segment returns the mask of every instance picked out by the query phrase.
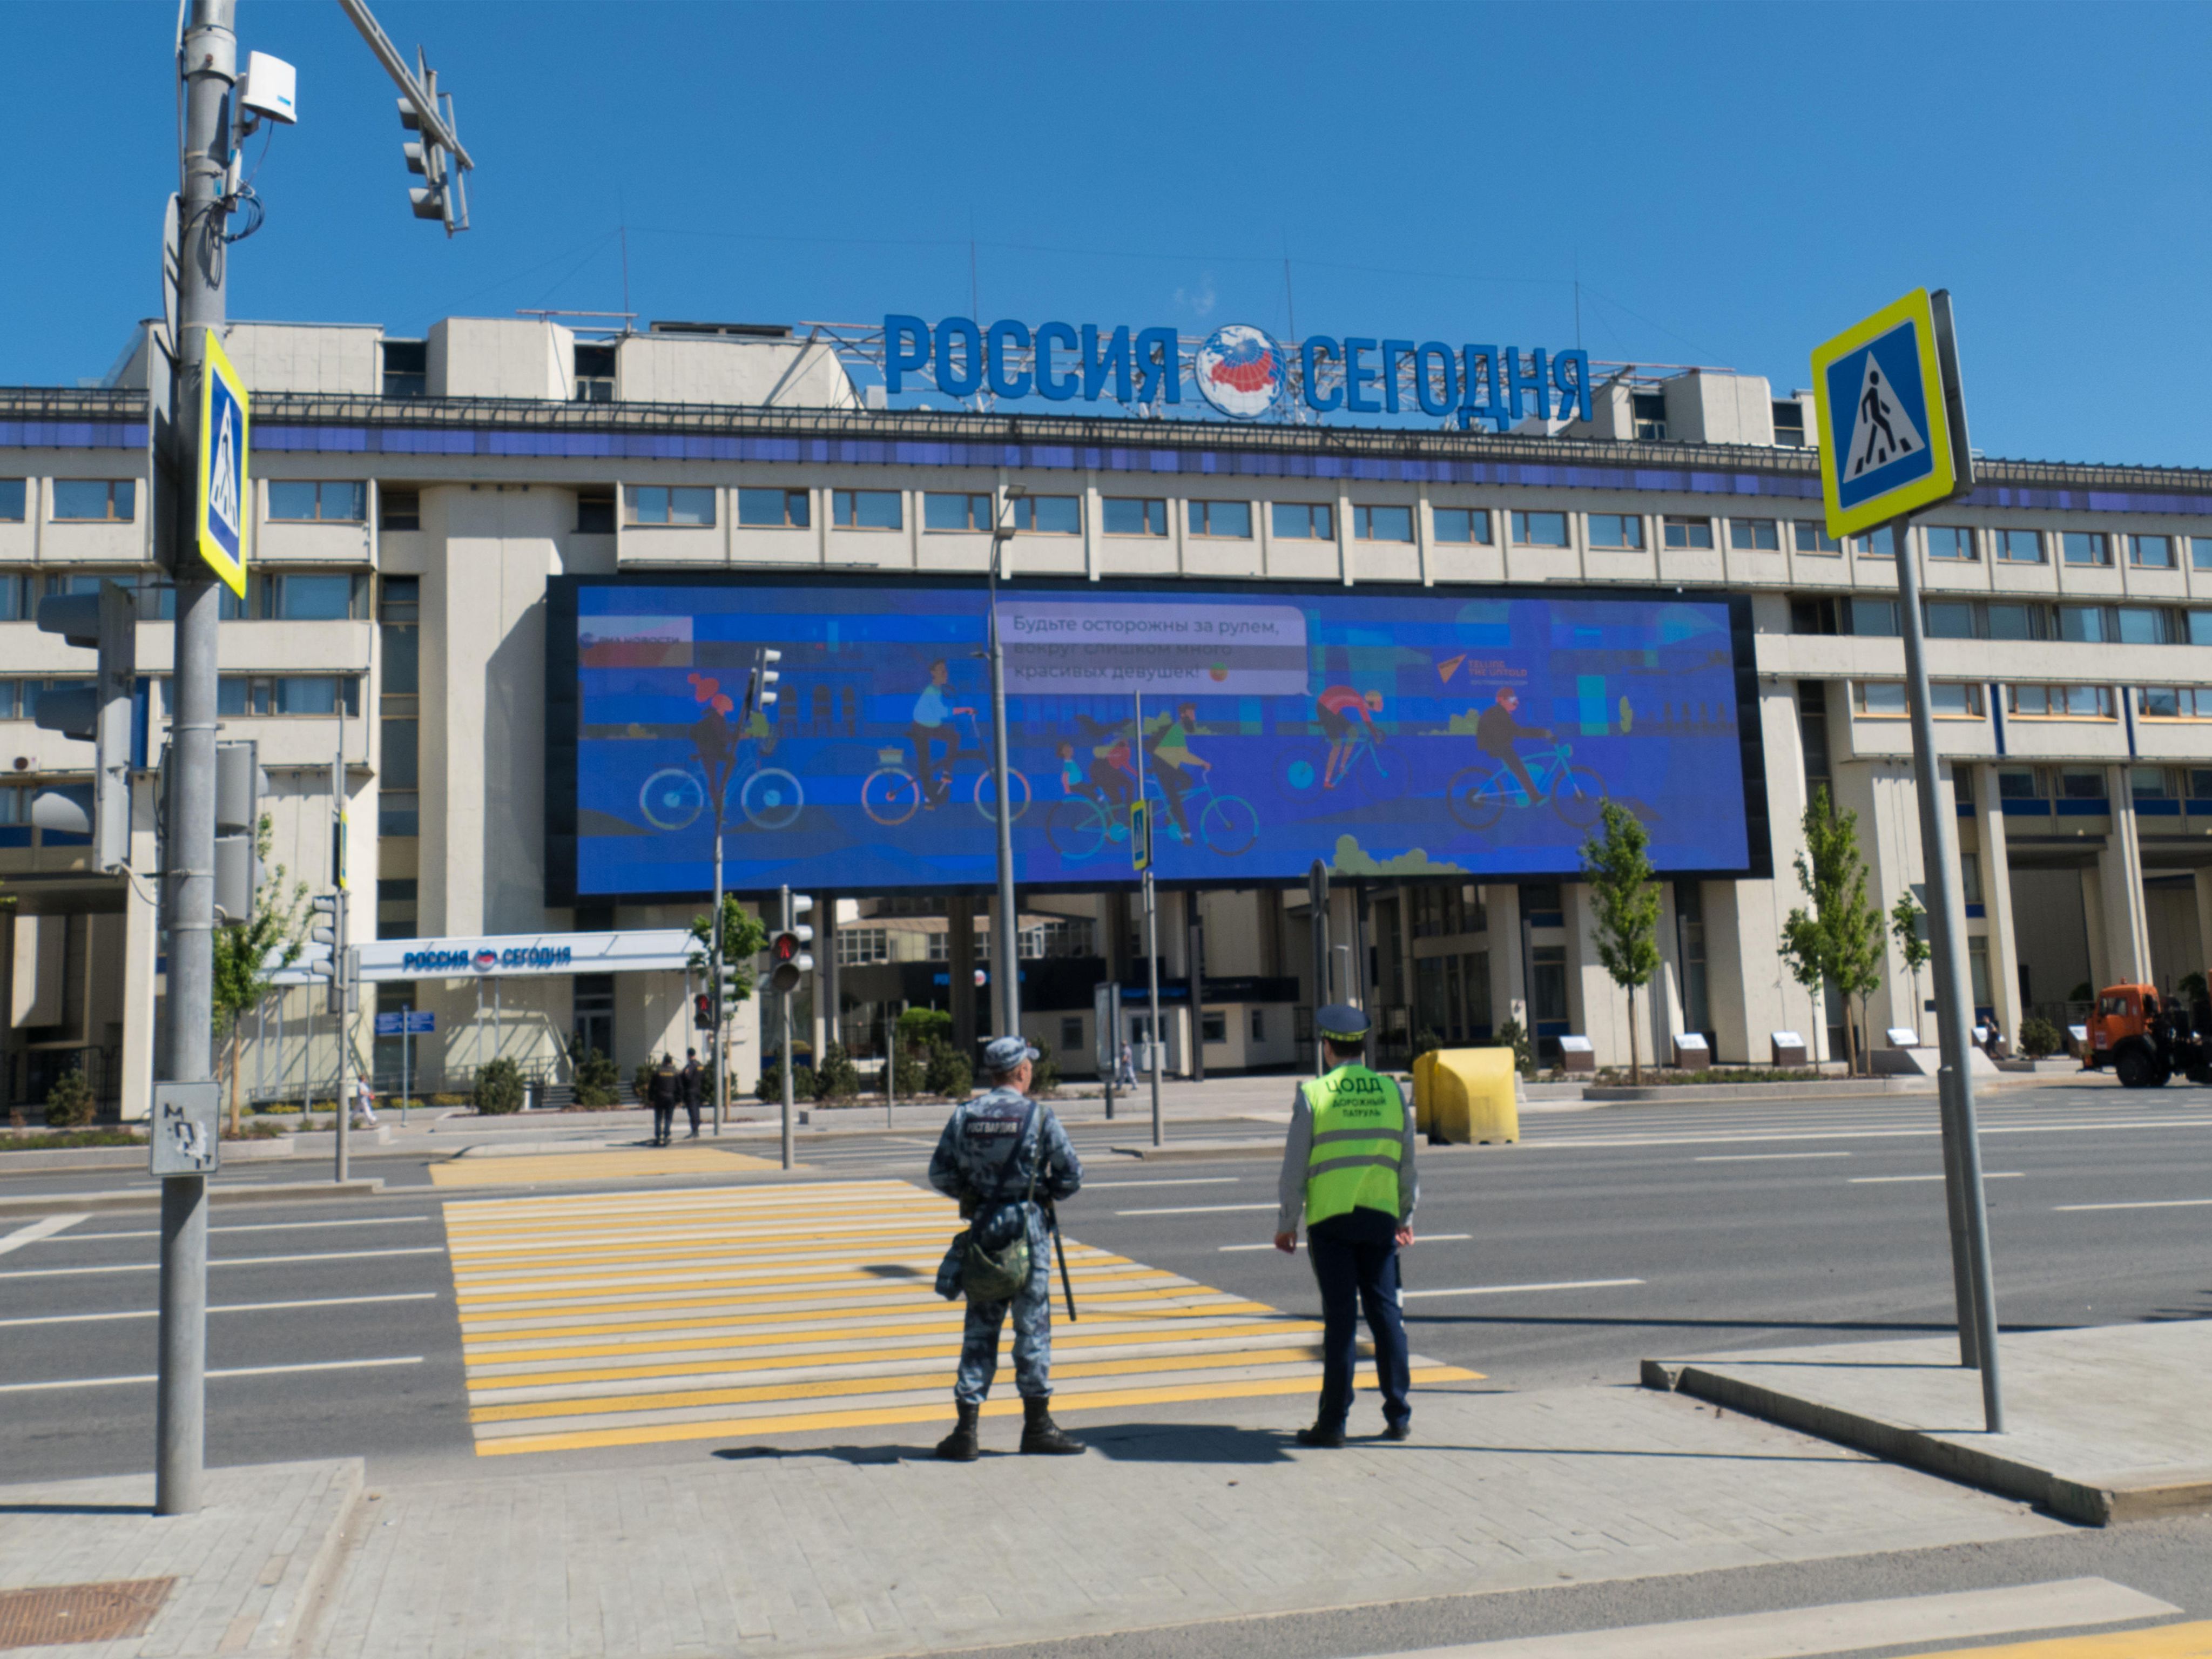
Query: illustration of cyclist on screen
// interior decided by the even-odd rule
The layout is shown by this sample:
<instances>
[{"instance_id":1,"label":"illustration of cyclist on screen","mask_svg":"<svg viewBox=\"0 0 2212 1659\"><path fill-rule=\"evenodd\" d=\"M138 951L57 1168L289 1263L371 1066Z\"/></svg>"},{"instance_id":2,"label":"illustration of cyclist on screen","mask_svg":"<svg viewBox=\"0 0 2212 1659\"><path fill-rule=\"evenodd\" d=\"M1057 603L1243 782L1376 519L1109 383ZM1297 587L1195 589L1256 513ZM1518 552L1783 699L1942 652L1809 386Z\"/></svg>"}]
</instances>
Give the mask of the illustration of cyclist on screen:
<instances>
[{"instance_id":1,"label":"illustration of cyclist on screen","mask_svg":"<svg viewBox=\"0 0 2212 1659\"><path fill-rule=\"evenodd\" d=\"M1127 805L1133 798L1136 781L1130 766L1128 741L1116 733L1111 741L1093 746L1087 765L1077 757L1075 744L1063 740L1056 746L1063 794L1085 797L1109 809Z\"/></svg>"},{"instance_id":2,"label":"illustration of cyclist on screen","mask_svg":"<svg viewBox=\"0 0 2212 1659\"><path fill-rule=\"evenodd\" d=\"M1316 698L1317 716L1330 744L1322 787L1325 791L1335 788L1353 744L1352 720L1356 718L1364 725L1367 740L1371 745L1382 740L1372 715L1382 711L1385 697L1381 690L1359 691L1351 687L1340 685L1328 688Z\"/></svg>"},{"instance_id":3,"label":"illustration of cyclist on screen","mask_svg":"<svg viewBox=\"0 0 2212 1659\"><path fill-rule=\"evenodd\" d=\"M1497 691L1492 707L1484 711L1478 720L1475 734L1477 747L1507 767L1522 790L1528 805L1534 805L1544 797L1515 746L1516 741L1523 738L1548 738L1553 735L1549 728L1521 726L1515 718L1521 699L1511 686L1503 686Z\"/></svg>"},{"instance_id":4,"label":"illustration of cyclist on screen","mask_svg":"<svg viewBox=\"0 0 2212 1659\"><path fill-rule=\"evenodd\" d=\"M1163 715L1147 723L1148 731L1144 741L1146 750L1158 763L1153 770L1167 800L1173 823L1170 828L1179 840L1189 841L1190 829L1183 803L1184 796L1195 785L1188 769L1211 773L1212 763L1190 750L1188 740L1200 732L1195 704L1186 702L1178 706L1172 715Z\"/></svg>"},{"instance_id":5,"label":"illustration of cyclist on screen","mask_svg":"<svg viewBox=\"0 0 2212 1659\"><path fill-rule=\"evenodd\" d=\"M929 682L915 701L908 737L915 749L916 775L922 780L923 807L934 811L949 793L952 762L962 751L958 728L951 723L957 716L975 716L974 708L952 705L948 692L950 676L947 660L939 658L929 665ZM933 759L934 746L944 744L945 751L942 765Z\"/></svg>"}]
</instances>

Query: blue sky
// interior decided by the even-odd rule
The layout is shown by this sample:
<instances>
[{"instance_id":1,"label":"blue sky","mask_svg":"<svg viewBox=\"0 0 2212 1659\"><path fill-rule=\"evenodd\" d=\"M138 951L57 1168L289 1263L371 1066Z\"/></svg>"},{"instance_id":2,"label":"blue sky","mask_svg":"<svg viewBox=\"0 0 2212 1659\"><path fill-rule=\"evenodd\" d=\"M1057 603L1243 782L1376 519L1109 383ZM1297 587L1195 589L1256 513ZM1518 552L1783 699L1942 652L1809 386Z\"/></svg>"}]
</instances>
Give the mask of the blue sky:
<instances>
[{"instance_id":1,"label":"blue sky","mask_svg":"<svg viewBox=\"0 0 2212 1659\"><path fill-rule=\"evenodd\" d=\"M404 52L427 46L476 158L473 231L452 241L409 216L392 88L332 0L240 0L241 41L298 64L302 125L277 136L258 178L268 226L233 252L232 316L374 322L412 336L438 316L555 307L698 319L878 321L886 312L1022 318L1184 326L1238 320L1311 331L1562 347L1580 340L1598 358L1729 366L1802 386L1812 344L1916 284L1954 290L1976 446L1993 455L2174 465L2210 462L2201 390L2212 353L2206 63L2212 8L2177 5L780 5L380 1L379 16ZM160 202L174 180L171 0L6 1L6 35L17 63L39 66L16 106L17 234L50 253L0 260L0 383L68 384L106 371L134 319L155 309Z\"/></svg>"}]
</instances>

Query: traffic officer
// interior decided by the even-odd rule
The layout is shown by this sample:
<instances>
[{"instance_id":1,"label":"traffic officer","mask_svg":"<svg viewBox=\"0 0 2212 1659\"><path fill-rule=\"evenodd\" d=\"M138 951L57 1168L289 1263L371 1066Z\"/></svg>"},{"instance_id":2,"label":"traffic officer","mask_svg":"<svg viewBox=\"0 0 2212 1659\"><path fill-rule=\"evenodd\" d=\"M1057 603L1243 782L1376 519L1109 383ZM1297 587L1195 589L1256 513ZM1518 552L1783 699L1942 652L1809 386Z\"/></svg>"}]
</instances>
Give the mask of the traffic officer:
<instances>
[{"instance_id":1,"label":"traffic officer","mask_svg":"<svg viewBox=\"0 0 2212 1659\"><path fill-rule=\"evenodd\" d=\"M1012 1237L1017 1219L1030 1247L1028 1282L1011 1300L969 1301L955 1391L957 1425L935 1449L937 1456L969 1462L979 1456L979 1413L995 1373L1000 1332L1010 1308L1013 1317L1013 1362L1025 1414L1021 1453L1066 1455L1085 1451L1085 1443L1060 1431L1049 1414L1053 1237L1042 1205L1073 1195L1082 1183L1080 1162L1052 1109L1030 1098L1037 1051L1018 1035L993 1039L983 1051L988 1091L957 1107L941 1134L928 1171L932 1186L959 1201L962 1217L981 1228L996 1216Z\"/></svg>"},{"instance_id":2,"label":"traffic officer","mask_svg":"<svg viewBox=\"0 0 2212 1659\"><path fill-rule=\"evenodd\" d=\"M1388 1440L1402 1441L1410 1434L1410 1363L1401 1315L1397 1249L1413 1242L1410 1220L1417 1199L1414 1121L1398 1084L1360 1064L1370 1021L1358 1008L1340 1003L1319 1010L1316 1026L1331 1066L1323 1076L1299 1085L1280 1176L1276 1249L1293 1254L1301 1211L1306 1219L1309 1254L1323 1302L1323 1379L1315 1424L1297 1432L1298 1444L1340 1448L1353 1395L1358 1315L1363 1307L1374 1346Z\"/></svg>"}]
</instances>

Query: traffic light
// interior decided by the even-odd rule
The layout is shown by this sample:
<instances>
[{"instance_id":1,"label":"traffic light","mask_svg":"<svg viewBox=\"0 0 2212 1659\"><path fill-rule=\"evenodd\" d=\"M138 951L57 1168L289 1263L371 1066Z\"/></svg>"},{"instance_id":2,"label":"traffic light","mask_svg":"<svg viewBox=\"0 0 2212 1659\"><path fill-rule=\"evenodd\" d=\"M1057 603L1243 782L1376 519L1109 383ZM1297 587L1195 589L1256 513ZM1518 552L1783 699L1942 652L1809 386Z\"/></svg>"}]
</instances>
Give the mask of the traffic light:
<instances>
[{"instance_id":1,"label":"traffic light","mask_svg":"<svg viewBox=\"0 0 2212 1659\"><path fill-rule=\"evenodd\" d=\"M813 940L813 928L800 923L778 932L770 940L770 988L778 994L788 995L796 990L803 975L813 969L815 961L804 947ZM794 913L799 910L803 901L794 898L793 907Z\"/></svg>"},{"instance_id":2,"label":"traffic light","mask_svg":"<svg viewBox=\"0 0 2212 1659\"><path fill-rule=\"evenodd\" d=\"M341 892L315 896L311 902L313 913L309 937L312 943L326 947L330 953L327 964L318 963L309 969L312 975L330 979L328 1011L339 1015L354 1012L356 984L349 952L346 896Z\"/></svg>"},{"instance_id":3,"label":"traffic light","mask_svg":"<svg viewBox=\"0 0 2212 1659\"><path fill-rule=\"evenodd\" d=\"M228 925L243 924L250 918L260 878L257 842L259 817L259 798L267 782L258 763L258 744L247 741L217 744L216 753L215 908Z\"/></svg>"},{"instance_id":4,"label":"traffic light","mask_svg":"<svg viewBox=\"0 0 2212 1659\"><path fill-rule=\"evenodd\" d=\"M726 1018L744 999L745 988L743 982L743 969L739 963L726 960L721 965L721 983L720 988L720 1008Z\"/></svg>"},{"instance_id":5,"label":"traffic light","mask_svg":"<svg viewBox=\"0 0 2212 1659\"><path fill-rule=\"evenodd\" d=\"M45 691L38 700L35 725L94 744L94 775L89 792L64 787L42 791L32 800L32 822L42 829L92 836L95 866L103 872L128 865L130 858L131 787L135 662L136 601L129 591L111 581L102 581L98 592L51 596L40 601L36 621L40 631L61 635L72 645L98 651L96 676L89 685Z\"/></svg>"},{"instance_id":6,"label":"traffic light","mask_svg":"<svg viewBox=\"0 0 2212 1659\"><path fill-rule=\"evenodd\" d=\"M752 684L752 706L755 712L764 712L777 702L778 694L775 688L781 673L773 665L781 660L783 653L778 649L763 647L757 650Z\"/></svg>"},{"instance_id":7,"label":"traffic light","mask_svg":"<svg viewBox=\"0 0 2212 1659\"><path fill-rule=\"evenodd\" d=\"M695 996L695 1027L703 1030L713 1030L715 1025L714 999L711 994L703 992Z\"/></svg>"}]
</instances>

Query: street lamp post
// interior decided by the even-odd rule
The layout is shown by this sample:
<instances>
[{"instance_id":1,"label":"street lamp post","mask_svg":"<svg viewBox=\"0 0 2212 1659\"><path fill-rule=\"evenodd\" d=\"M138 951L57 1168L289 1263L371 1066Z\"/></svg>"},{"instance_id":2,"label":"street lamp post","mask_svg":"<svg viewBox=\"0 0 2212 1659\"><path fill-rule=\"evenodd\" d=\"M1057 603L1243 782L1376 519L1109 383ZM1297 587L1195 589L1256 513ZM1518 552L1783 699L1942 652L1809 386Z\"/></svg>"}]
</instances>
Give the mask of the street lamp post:
<instances>
[{"instance_id":1,"label":"street lamp post","mask_svg":"<svg viewBox=\"0 0 2212 1659\"><path fill-rule=\"evenodd\" d=\"M1015 534L1011 509L1025 493L1022 486L1003 487L994 515L988 572L988 653L994 738L994 786L997 842L997 916L993 941L1000 1035L1019 1035L1021 1027L1018 982L1018 919L1016 912L1012 839L1012 804L1011 799L1007 717L1003 646L998 618L998 586L1002 550Z\"/></svg>"}]
</instances>

